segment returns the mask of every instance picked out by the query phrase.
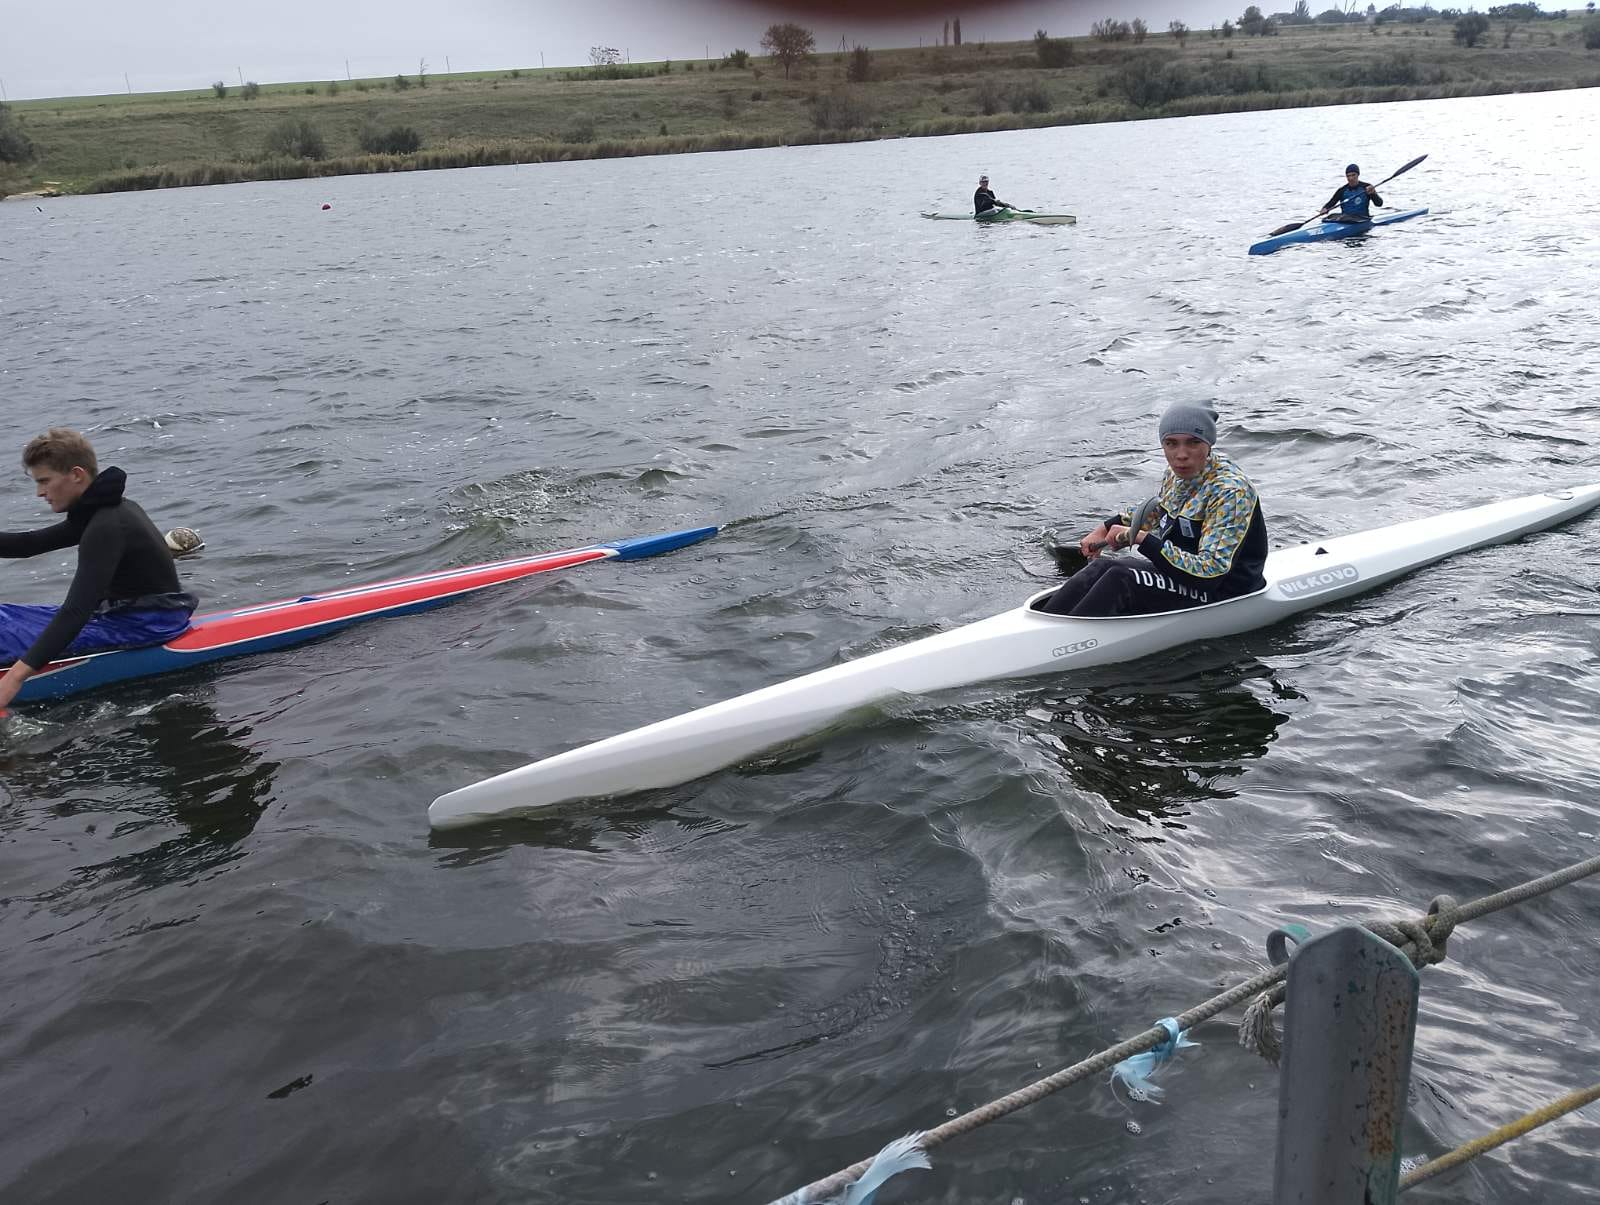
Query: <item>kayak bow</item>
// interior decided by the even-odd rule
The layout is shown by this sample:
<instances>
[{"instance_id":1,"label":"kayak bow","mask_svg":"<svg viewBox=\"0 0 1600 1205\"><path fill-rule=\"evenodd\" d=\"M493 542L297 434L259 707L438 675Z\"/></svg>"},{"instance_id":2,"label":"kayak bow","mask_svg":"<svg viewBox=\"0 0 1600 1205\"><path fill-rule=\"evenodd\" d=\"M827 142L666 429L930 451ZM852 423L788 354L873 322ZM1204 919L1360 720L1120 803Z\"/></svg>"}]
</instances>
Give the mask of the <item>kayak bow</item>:
<instances>
[{"instance_id":1,"label":"kayak bow","mask_svg":"<svg viewBox=\"0 0 1600 1205\"><path fill-rule=\"evenodd\" d=\"M121 681L170 672L213 661L289 647L371 618L418 613L483 588L540 573L601 560L634 560L663 553L709 538L719 530L716 525L418 575L195 617L186 631L164 645L108 651L51 662L24 684L16 699L21 702L55 699Z\"/></svg>"},{"instance_id":2,"label":"kayak bow","mask_svg":"<svg viewBox=\"0 0 1600 1205\"><path fill-rule=\"evenodd\" d=\"M680 784L818 732L858 709L901 695L919 695L990 680L1045 674L1132 660L1195 641L1229 636L1278 622L1298 612L1361 593L1444 557L1548 527L1600 505L1600 484L1515 499L1274 551L1268 557L1265 588L1247 596L1177 612L1117 618L1079 618L1044 614L1032 608L1052 591L1042 591L1010 612L822 670L565 752L442 795L428 808L431 827L449 829L509 816L533 814L554 804Z\"/></svg>"},{"instance_id":3,"label":"kayak bow","mask_svg":"<svg viewBox=\"0 0 1600 1205\"><path fill-rule=\"evenodd\" d=\"M1324 222L1263 240L1251 245L1248 250L1249 255L1267 255L1289 245L1344 238L1366 233L1374 228L1405 221L1429 214L1427 207L1383 216L1364 222Z\"/></svg>"}]
</instances>

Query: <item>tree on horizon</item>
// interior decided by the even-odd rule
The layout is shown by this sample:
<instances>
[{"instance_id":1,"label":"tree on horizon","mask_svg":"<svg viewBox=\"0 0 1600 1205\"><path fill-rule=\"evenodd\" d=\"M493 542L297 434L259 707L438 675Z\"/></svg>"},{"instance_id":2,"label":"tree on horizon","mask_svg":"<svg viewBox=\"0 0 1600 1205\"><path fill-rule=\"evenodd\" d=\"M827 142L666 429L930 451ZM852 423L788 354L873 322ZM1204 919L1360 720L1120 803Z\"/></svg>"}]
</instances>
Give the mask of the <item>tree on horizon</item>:
<instances>
[{"instance_id":1,"label":"tree on horizon","mask_svg":"<svg viewBox=\"0 0 1600 1205\"><path fill-rule=\"evenodd\" d=\"M763 37L760 45L772 59L783 66L785 79L789 79L791 68L807 60L815 50L815 38L811 31L793 22L771 24Z\"/></svg>"}]
</instances>

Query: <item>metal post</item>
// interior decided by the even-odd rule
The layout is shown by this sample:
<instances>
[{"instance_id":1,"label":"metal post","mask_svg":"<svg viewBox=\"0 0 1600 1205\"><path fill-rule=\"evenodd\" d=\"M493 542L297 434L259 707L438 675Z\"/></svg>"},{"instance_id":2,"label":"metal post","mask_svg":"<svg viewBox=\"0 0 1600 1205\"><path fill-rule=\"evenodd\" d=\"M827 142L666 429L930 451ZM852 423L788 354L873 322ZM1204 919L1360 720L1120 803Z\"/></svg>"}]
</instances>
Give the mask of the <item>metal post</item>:
<instances>
[{"instance_id":1,"label":"metal post","mask_svg":"<svg viewBox=\"0 0 1600 1205\"><path fill-rule=\"evenodd\" d=\"M1398 949L1363 928L1347 925L1309 941L1291 955L1280 1084L1279 1126L1274 1199L1277 1205L1395 1205L1398 1199L1401 1130L1406 1105L1419 992L1419 973Z\"/></svg>"}]
</instances>

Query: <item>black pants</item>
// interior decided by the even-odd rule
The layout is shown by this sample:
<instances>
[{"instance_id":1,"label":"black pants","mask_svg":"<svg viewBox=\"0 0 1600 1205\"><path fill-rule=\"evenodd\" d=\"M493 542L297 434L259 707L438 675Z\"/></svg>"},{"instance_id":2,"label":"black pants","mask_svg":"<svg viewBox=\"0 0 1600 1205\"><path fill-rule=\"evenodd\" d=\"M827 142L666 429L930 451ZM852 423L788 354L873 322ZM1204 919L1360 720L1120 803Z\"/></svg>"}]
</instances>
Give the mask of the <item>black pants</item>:
<instances>
[{"instance_id":1,"label":"black pants","mask_svg":"<svg viewBox=\"0 0 1600 1205\"><path fill-rule=\"evenodd\" d=\"M1044 613L1098 617L1151 614L1198 606L1214 600L1210 593L1198 591L1147 565L1129 559L1099 558L1075 574L1052 595L1036 608Z\"/></svg>"}]
</instances>

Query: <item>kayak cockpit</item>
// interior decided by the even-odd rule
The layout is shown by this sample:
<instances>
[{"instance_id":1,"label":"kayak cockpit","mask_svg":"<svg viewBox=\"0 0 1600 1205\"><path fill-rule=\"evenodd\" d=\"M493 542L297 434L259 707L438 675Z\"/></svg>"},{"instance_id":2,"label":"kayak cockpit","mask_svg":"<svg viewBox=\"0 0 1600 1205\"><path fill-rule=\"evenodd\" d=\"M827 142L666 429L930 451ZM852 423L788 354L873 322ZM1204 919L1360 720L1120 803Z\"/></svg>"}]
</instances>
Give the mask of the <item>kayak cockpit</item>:
<instances>
[{"instance_id":1,"label":"kayak cockpit","mask_svg":"<svg viewBox=\"0 0 1600 1205\"><path fill-rule=\"evenodd\" d=\"M1270 586L1263 585L1259 590L1197 606L1177 608L1171 610L1115 616L1068 615L1047 613L1040 609L1045 601L1054 594L1059 587L1048 588L1029 596L1025 603L1025 609L1040 619L1073 622L1113 623L1156 618L1184 616L1212 610L1245 599L1253 598L1266 593Z\"/></svg>"}]
</instances>

